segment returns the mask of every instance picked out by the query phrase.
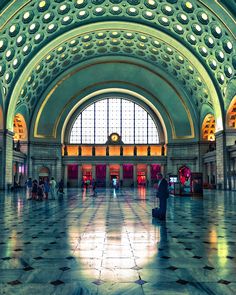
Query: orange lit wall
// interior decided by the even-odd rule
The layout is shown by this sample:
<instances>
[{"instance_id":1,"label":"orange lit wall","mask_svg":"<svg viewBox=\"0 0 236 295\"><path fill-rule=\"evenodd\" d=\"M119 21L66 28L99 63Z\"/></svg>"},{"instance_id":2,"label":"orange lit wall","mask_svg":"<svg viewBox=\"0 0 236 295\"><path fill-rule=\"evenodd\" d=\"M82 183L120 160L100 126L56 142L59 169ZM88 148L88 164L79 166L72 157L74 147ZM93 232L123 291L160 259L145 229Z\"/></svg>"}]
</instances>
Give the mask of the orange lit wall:
<instances>
[{"instance_id":1,"label":"orange lit wall","mask_svg":"<svg viewBox=\"0 0 236 295\"><path fill-rule=\"evenodd\" d=\"M106 147L102 147L98 146L96 148L96 156L106 156Z\"/></svg>"},{"instance_id":2,"label":"orange lit wall","mask_svg":"<svg viewBox=\"0 0 236 295\"><path fill-rule=\"evenodd\" d=\"M68 156L78 156L78 147L76 146L67 146ZM63 153L64 155L64 151L63 149Z\"/></svg>"},{"instance_id":3,"label":"orange lit wall","mask_svg":"<svg viewBox=\"0 0 236 295\"><path fill-rule=\"evenodd\" d=\"M120 156L120 146L109 146L109 155L112 156Z\"/></svg>"},{"instance_id":4,"label":"orange lit wall","mask_svg":"<svg viewBox=\"0 0 236 295\"><path fill-rule=\"evenodd\" d=\"M90 146L82 146L82 156L92 156L92 147Z\"/></svg>"},{"instance_id":5,"label":"orange lit wall","mask_svg":"<svg viewBox=\"0 0 236 295\"><path fill-rule=\"evenodd\" d=\"M133 156L134 152L133 154L134 147L132 146L123 146L123 155L126 156Z\"/></svg>"},{"instance_id":6,"label":"orange lit wall","mask_svg":"<svg viewBox=\"0 0 236 295\"><path fill-rule=\"evenodd\" d=\"M161 154L161 146L151 146L151 156L160 156Z\"/></svg>"},{"instance_id":7,"label":"orange lit wall","mask_svg":"<svg viewBox=\"0 0 236 295\"><path fill-rule=\"evenodd\" d=\"M68 156L78 156L78 152L79 146L75 145L67 145L67 148ZM120 145L116 146L117 145L111 146L110 144L109 149L109 155L112 156L120 156ZM122 146L123 148L123 156L134 156L134 147L133 145L131 146ZM147 156L147 151L148 145L145 145L141 146L137 145L137 156ZM95 155L98 156L106 156L106 146L95 146ZM81 146L82 153L81 156L92 156L92 146ZM151 156L160 156L161 154L161 146L156 146L152 145L154 146L150 146L151 150ZM62 149L62 155L64 155L64 146Z\"/></svg>"},{"instance_id":8,"label":"orange lit wall","mask_svg":"<svg viewBox=\"0 0 236 295\"><path fill-rule=\"evenodd\" d=\"M147 156L147 146L137 146L137 156Z\"/></svg>"}]
</instances>

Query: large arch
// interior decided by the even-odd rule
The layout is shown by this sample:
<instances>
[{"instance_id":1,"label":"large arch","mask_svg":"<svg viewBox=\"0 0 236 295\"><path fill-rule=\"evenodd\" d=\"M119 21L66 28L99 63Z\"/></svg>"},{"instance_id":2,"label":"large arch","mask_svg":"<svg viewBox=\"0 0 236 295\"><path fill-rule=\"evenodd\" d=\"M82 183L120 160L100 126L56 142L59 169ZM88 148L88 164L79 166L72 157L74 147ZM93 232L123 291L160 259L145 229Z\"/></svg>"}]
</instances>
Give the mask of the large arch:
<instances>
[{"instance_id":1,"label":"large arch","mask_svg":"<svg viewBox=\"0 0 236 295\"><path fill-rule=\"evenodd\" d=\"M231 6L225 1L146 0L126 1L103 0L99 1L73 0L67 2L46 0L20 2L13 0L0 4L0 70L1 98L6 121L5 128L13 132L14 114L22 113L29 127L29 138L32 144L32 149L39 144L57 145L56 158L61 159L60 150L65 127L75 111L93 99L94 96L112 93L132 95L138 100L147 104L157 115L165 131L165 141L168 145L169 159L175 168L174 160L177 155L181 156L180 145L194 145L190 159L195 159L194 155L200 155L196 142L201 141L201 130L202 120L208 113L214 115L216 124L217 147L224 150L227 109L235 95L235 36L236 28ZM217 154L218 165L223 159ZM196 160L192 160L192 165L199 166ZM11 140L11 132L9 132L9 143ZM220 175L226 175L221 170Z\"/></svg>"},{"instance_id":2,"label":"large arch","mask_svg":"<svg viewBox=\"0 0 236 295\"><path fill-rule=\"evenodd\" d=\"M42 99L42 104L37 107L33 121L35 121L34 136L40 138L48 137L49 139L58 138L60 131L65 121L71 114L71 110L75 109L86 100L98 94L110 92L126 93L145 101L157 114L160 118L160 113L163 118L161 119L168 130L168 141L172 139L194 138L195 134L196 122L195 116L191 118L189 108L183 104L184 99L180 97L185 93L180 94L173 88L168 86L165 81L156 73L138 64L129 64L124 60L117 60L115 66L117 70L116 80L109 80L114 67L113 62L101 62L94 65L83 68L67 80L62 77L61 80L64 83L55 83L55 85L50 91L48 97ZM146 71L149 76L150 88L139 87L144 84L143 79L146 75ZM75 91L71 86L79 79L82 90ZM53 108L56 103L57 107L54 113L48 116L47 111ZM139 79L134 75L137 71L143 73ZM178 108L182 116L181 121L177 112L174 111ZM175 102L175 105L165 103L170 99ZM94 73L102 71L102 75L94 75ZM67 93L67 102L65 103L64 93ZM128 74L124 76L122 69ZM46 135L44 132L46 125L47 126ZM50 124L48 120L52 120Z\"/></svg>"},{"instance_id":3,"label":"large arch","mask_svg":"<svg viewBox=\"0 0 236 295\"><path fill-rule=\"evenodd\" d=\"M23 89L24 85L27 80L30 80L29 75L32 72L28 69L36 68L40 60L39 59L42 55L46 57L50 51L51 48L54 48L59 45L67 39L66 35L71 38L74 38L74 36L80 34L84 32L88 33L95 30L97 27L102 28L103 24L99 23L100 24L96 24L79 28L69 32L64 35L57 38L50 43L41 50L40 54L36 55L28 65L23 72L21 77L13 91L12 98L10 102L10 106L8 110L8 121L7 125L10 126L12 118L12 110L14 109L17 100L20 95L20 89ZM202 77L205 83L208 87L209 91L207 91L211 96L212 105L214 106L217 120L218 131L223 128L221 108L222 104L219 99L215 88L215 84L212 79L199 61L185 48L184 50L185 56L187 56L188 60L194 60L194 64L197 69L202 73L204 73L203 77ZM147 28L141 25L134 24L128 24L131 28L133 25L135 30L140 29L144 35L147 30L150 31L151 36L157 36L157 31L151 28ZM174 44L178 47L178 42L171 37L162 32L158 32L158 37L165 40L165 44L169 39L169 43ZM121 23L111 23L114 29L125 29L127 25L124 23L122 28ZM104 30L107 26L107 23L104 23Z\"/></svg>"}]
</instances>

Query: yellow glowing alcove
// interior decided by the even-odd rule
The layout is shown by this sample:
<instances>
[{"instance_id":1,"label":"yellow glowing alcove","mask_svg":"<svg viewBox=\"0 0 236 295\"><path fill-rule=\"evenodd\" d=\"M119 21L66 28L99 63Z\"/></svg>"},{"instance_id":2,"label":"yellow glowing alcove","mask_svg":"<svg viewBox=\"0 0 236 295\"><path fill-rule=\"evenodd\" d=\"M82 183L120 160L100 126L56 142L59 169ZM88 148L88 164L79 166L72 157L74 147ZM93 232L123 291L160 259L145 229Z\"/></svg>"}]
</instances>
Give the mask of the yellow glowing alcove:
<instances>
[{"instance_id":1,"label":"yellow glowing alcove","mask_svg":"<svg viewBox=\"0 0 236 295\"><path fill-rule=\"evenodd\" d=\"M27 140L28 137L27 132L27 128L26 123L24 117L20 114L16 114L14 118L13 128L14 136L14 141L21 140L19 141L23 141Z\"/></svg>"},{"instance_id":2,"label":"yellow glowing alcove","mask_svg":"<svg viewBox=\"0 0 236 295\"><path fill-rule=\"evenodd\" d=\"M235 129L236 127L236 95L231 102L231 103L228 109L227 114L227 126L228 128L232 128Z\"/></svg>"},{"instance_id":3,"label":"yellow glowing alcove","mask_svg":"<svg viewBox=\"0 0 236 295\"><path fill-rule=\"evenodd\" d=\"M211 114L207 114L205 118L202 125L202 139L205 141L214 141L215 139L215 130L216 128L215 123L215 119L213 115Z\"/></svg>"}]
</instances>

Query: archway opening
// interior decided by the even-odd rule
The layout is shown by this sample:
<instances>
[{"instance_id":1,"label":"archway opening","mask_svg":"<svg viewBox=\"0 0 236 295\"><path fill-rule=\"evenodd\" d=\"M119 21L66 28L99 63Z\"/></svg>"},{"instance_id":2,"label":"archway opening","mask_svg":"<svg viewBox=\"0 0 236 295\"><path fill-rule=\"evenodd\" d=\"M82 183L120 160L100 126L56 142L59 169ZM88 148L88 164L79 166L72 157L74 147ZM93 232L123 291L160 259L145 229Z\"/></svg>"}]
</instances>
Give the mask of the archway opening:
<instances>
[{"instance_id":1,"label":"archway opening","mask_svg":"<svg viewBox=\"0 0 236 295\"><path fill-rule=\"evenodd\" d=\"M28 139L27 128L25 120L22 114L16 114L14 118L13 130L14 132L14 138L13 136L14 141L26 141Z\"/></svg>"},{"instance_id":2,"label":"archway opening","mask_svg":"<svg viewBox=\"0 0 236 295\"><path fill-rule=\"evenodd\" d=\"M202 137L203 141L215 141L215 131L216 127L215 124L215 120L214 115L210 114L207 114L202 124Z\"/></svg>"},{"instance_id":3,"label":"archway opening","mask_svg":"<svg viewBox=\"0 0 236 295\"><path fill-rule=\"evenodd\" d=\"M4 122L3 117L3 111L1 105L0 107L0 129L3 129L3 120Z\"/></svg>"},{"instance_id":4,"label":"archway opening","mask_svg":"<svg viewBox=\"0 0 236 295\"><path fill-rule=\"evenodd\" d=\"M42 166L39 170L39 179L43 180L44 182L45 180L49 181L50 173L50 171L48 167L43 166L43 168Z\"/></svg>"},{"instance_id":5,"label":"archway opening","mask_svg":"<svg viewBox=\"0 0 236 295\"><path fill-rule=\"evenodd\" d=\"M227 127L231 129L232 127L232 129L236 128L236 96L235 96L232 101L228 109L227 114Z\"/></svg>"}]
</instances>

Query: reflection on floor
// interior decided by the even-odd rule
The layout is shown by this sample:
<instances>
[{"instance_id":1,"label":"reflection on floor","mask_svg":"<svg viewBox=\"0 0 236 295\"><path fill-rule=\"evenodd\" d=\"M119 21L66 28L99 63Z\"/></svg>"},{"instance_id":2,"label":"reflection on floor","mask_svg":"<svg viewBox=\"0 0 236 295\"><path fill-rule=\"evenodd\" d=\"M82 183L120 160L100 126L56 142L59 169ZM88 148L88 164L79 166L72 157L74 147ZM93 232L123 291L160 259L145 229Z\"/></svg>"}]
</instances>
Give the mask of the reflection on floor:
<instances>
[{"instance_id":1,"label":"reflection on floor","mask_svg":"<svg viewBox=\"0 0 236 295\"><path fill-rule=\"evenodd\" d=\"M152 294L192 294L236 294L236 192L205 192L204 198L172 197L168 200L168 217L166 222L154 222L151 217L151 208L153 207L154 191L142 189L124 189L120 191L106 190L98 190L98 197L92 197L90 192L72 189L67 191L63 200L36 201L26 200L24 190L17 193L0 193L0 294L36 294L60 294L64 295L85 294Z\"/></svg>"}]
</instances>

